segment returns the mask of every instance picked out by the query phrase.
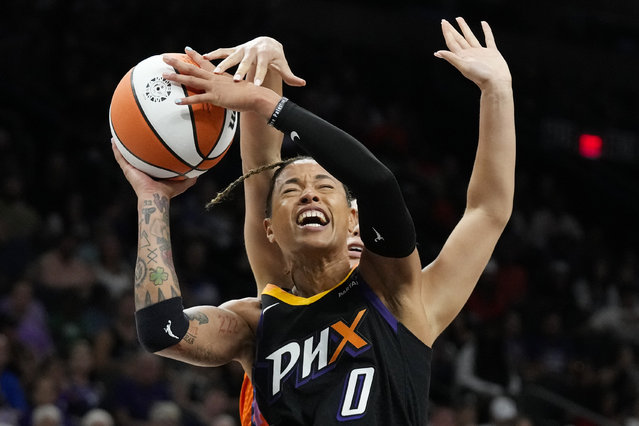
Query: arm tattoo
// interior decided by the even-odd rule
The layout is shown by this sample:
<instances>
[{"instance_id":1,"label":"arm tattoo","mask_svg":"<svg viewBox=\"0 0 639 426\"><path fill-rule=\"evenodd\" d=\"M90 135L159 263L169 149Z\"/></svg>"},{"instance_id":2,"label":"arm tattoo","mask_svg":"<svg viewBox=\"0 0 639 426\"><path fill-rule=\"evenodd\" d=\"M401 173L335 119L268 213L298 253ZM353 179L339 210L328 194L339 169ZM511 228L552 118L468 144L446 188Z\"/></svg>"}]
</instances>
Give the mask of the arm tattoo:
<instances>
[{"instance_id":1,"label":"arm tattoo","mask_svg":"<svg viewBox=\"0 0 639 426\"><path fill-rule=\"evenodd\" d=\"M150 215L156 211L156 207L152 207L152 202L149 200L144 200L143 204L146 206L142 208L142 212L144 215L144 220L146 224L149 224L149 221Z\"/></svg>"},{"instance_id":2,"label":"arm tattoo","mask_svg":"<svg viewBox=\"0 0 639 426\"><path fill-rule=\"evenodd\" d=\"M183 338L183 341L192 345L193 344L194 344L196 336L188 332L187 333Z\"/></svg>"},{"instance_id":3,"label":"arm tattoo","mask_svg":"<svg viewBox=\"0 0 639 426\"><path fill-rule=\"evenodd\" d=\"M147 273L147 268L146 264L142 259L138 258L137 261L135 271L135 287L137 288L141 286L144 279Z\"/></svg>"},{"instance_id":4,"label":"arm tattoo","mask_svg":"<svg viewBox=\"0 0 639 426\"><path fill-rule=\"evenodd\" d=\"M150 275L149 273L150 280L154 285L159 286L163 284L167 279L168 281L168 274L164 269L163 267L159 266L156 268L150 268Z\"/></svg>"},{"instance_id":5,"label":"arm tattoo","mask_svg":"<svg viewBox=\"0 0 639 426\"><path fill-rule=\"evenodd\" d=\"M154 194L154 200L155 204L159 210L163 215L167 215L168 211L169 201L167 197L166 196L160 197L159 194Z\"/></svg>"},{"instance_id":6,"label":"arm tattoo","mask_svg":"<svg viewBox=\"0 0 639 426\"><path fill-rule=\"evenodd\" d=\"M194 320L198 321L199 325L206 324L209 322L208 316L203 313L198 311L192 314L188 314L187 316L190 321Z\"/></svg>"},{"instance_id":7,"label":"arm tattoo","mask_svg":"<svg viewBox=\"0 0 639 426\"><path fill-rule=\"evenodd\" d=\"M238 326L238 322L236 318L226 315L219 315L218 317L220 320L219 333L226 334L232 334L237 332Z\"/></svg>"}]
</instances>

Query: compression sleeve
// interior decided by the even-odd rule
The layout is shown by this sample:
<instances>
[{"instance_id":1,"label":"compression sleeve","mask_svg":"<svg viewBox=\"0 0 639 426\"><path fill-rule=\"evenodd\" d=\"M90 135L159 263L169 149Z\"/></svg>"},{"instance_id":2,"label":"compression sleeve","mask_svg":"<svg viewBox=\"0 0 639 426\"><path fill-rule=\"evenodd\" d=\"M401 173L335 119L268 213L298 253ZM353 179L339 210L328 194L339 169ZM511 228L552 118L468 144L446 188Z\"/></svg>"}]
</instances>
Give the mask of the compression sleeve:
<instances>
[{"instance_id":1,"label":"compression sleeve","mask_svg":"<svg viewBox=\"0 0 639 426\"><path fill-rule=\"evenodd\" d=\"M407 256L413 252L416 242L414 223L407 208L399 186L392 172L382 163L363 145L350 135L294 103L283 98L270 122L276 128L286 134L330 173L342 182L347 185L357 200L359 211L360 234L366 248L379 255L398 258Z\"/></svg>"},{"instance_id":2,"label":"compression sleeve","mask_svg":"<svg viewBox=\"0 0 639 426\"><path fill-rule=\"evenodd\" d=\"M157 352L179 343L186 334L189 327L189 321L183 311L182 297L173 297L148 306L135 312L136 325L138 337L140 343L144 349L150 352Z\"/></svg>"}]
</instances>

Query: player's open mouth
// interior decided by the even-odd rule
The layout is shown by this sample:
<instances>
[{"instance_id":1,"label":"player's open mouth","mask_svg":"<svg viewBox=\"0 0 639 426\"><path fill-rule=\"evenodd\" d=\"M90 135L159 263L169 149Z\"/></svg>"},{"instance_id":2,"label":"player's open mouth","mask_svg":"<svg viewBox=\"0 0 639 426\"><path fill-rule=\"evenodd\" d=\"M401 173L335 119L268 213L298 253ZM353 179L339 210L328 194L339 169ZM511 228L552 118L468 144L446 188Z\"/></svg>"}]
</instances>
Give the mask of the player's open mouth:
<instances>
[{"instance_id":1,"label":"player's open mouth","mask_svg":"<svg viewBox=\"0 0 639 426\"><path fill-rule=\"evenodd\" d=\"M350 256L352 257L359 258L361 255L363 247L361 244L356 243L354 244L349 244L348 247L348 251Z\"/></svg>"},{"instance_id":2,"label":"player's open mouth","mask_svg":"<svg viewBox=\"0 0 639 426\"><path fill-rule=\"evenodd\" d=\"M308 209L310 210L305 210L300 213L297 218L297 224L302 227L321 227L326 225L330 222L323 211L314 209Z\"/></svg>"}]
</instances>

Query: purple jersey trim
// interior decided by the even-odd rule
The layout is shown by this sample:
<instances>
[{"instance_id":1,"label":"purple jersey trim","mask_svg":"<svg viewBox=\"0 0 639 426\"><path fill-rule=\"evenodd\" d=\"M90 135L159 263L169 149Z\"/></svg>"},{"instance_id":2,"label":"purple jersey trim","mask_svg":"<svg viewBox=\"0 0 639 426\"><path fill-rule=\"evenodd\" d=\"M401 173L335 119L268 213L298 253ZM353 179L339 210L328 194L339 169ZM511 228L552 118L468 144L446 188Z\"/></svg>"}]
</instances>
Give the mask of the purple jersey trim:
<instances>
[{"instance_id":1,"label":"purple jersey trim","mask_svg":"<svg viewBox=\"0 0 639 426\"><path fill-rule=\"evenodd\" d=\"M367 284L363 280L359 283L363 284L361 287L364 295L372 305L391 327L397 334L398 321Z\"/></svg>"}]
</instances>

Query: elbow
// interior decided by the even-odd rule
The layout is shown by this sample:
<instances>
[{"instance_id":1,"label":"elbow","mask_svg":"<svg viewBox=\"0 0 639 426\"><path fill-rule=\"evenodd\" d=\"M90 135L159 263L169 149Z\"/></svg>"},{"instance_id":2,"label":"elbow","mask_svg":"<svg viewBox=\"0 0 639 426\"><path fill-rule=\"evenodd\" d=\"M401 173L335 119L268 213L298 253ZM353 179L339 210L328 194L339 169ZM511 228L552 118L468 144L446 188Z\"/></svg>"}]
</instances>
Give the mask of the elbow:
<instances>
[{"instance_id":1,"label":"elbow","mask_svg":"<svg viewBox=\"0 0 639 426\"><path fill-rule=\"evenodd\" d=\"M500 232L504 230L509 222L512 214L513 208L512 203L507 203L497 206L489 206L483 205L474 207L470 205L466 208L466 213L474 212L482 217L484 222L493 229L497 230Z\"/></svg>"},{"instance_id":2,"label":"elbow","mask_svg":"<svg viewBox=\"0 0 639 426\"><path fill-rule=\"evenodd\" d=\"M505 228L511 217L513 210L513 195L511 191L507 195L487 197L474 197L470 192L467 201L467 212L473 211L478 213L488 220L488 222L498 228Z\"/></svg>"}]
</instances>

